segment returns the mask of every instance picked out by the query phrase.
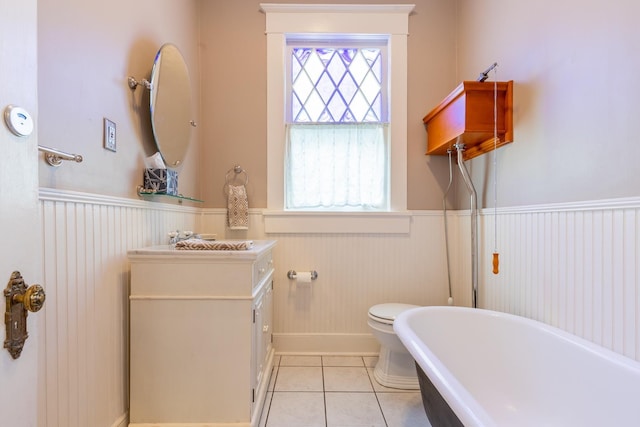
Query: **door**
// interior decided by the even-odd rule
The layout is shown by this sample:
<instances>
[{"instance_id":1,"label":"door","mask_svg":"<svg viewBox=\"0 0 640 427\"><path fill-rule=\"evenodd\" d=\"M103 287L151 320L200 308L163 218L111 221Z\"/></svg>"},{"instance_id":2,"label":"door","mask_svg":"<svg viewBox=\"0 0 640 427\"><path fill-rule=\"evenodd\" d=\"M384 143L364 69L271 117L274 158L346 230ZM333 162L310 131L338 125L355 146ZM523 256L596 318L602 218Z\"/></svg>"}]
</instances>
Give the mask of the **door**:
<instances>
[{"instance_id":1,"label":"door","mask_svg":"<svg viewBox=\"0 0 640 427\"><path fill-rule=\"evenodd\" d=\"M5 288L13 271L20 271L27 285L41 282L41 262L40 225L38 204L37 139L37 129L29 137L19 137L10 132L5 124L4 113L6 106L11 104L20 106L30 112L36 123L37 109L37 0L14 1L10 0L0 0L0 225L0 285ZM28 314L27 323L29 336L19 358L14 360L6 349L0 347L0 425L10 427L37 427L39 406L38 392L41 379L37 376L39 347L38 324L44 317L43 311ZM0 324L3 344L5 339L5 321ZM1 297L0 307L4 315L5 298Z\"/></svg>"}]
</instances>

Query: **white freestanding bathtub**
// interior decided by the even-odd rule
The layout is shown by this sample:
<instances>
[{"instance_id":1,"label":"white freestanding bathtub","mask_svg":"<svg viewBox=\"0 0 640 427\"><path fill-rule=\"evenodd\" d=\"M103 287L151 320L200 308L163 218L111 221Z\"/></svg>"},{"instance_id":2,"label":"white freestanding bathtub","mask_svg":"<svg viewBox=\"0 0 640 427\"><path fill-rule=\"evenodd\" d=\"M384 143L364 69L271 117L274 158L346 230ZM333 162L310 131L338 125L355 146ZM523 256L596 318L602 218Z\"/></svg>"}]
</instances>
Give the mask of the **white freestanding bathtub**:
<instances>
[{"instance_id":1,"label":"white freestanding bathtub","mask_svg":"<svg viewBox=\"0 0 640 427\"><path fill-rule=\"evenodd\" d=\"M421 307L401 313L394 322L394 329L402 342L416 360L425 409L433 426L556 426L568 427L575 426L640 426L640 363L558 329L527 318L487 310L456 307Z\"/></svg>"}]
</instances>

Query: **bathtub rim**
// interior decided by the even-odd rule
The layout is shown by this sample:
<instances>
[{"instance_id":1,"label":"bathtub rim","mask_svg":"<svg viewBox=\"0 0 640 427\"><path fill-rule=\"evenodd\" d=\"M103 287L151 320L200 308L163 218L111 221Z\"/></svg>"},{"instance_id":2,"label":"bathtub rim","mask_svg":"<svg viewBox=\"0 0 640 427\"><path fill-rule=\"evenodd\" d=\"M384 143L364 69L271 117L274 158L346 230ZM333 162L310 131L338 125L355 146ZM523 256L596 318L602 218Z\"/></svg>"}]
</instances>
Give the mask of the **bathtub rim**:
<instances>
[{"instance_id":1,"label":"bathtub rim","mask_svg":"<svg viewBox=\"0 0 640 427\"><path fill-rule=\"evenodd\" d=\"M605 358L611 363L625 370L640 374L640 362L571 333L537 320L513 314L478 308L443 306L427 306L408 310L400 314L394 322L394 330L414 359L433 383L454 412L465 425L472 426L497 426L496 422L458 380L451 373L446 366L415 333L409 324L410 320L424 312L435 312L458 311L462 313L497 318L534 328L541 333L554 336L559 339L565 340L589 353L601 358Z\"/></svg>"},{"instance_id":2,"label":"bathtub rim","mask_svg":"<svg viewBox=\"0 0 640 427\"><path fill-rule=\"evenodd\" d=\"M398 315L393 326L396 333L409 352L460 420L465 426L495 426L496 424L484 409L459 381L451 374L445 365L419 338L408 323L411 318L425 311L437 311L462 309L467 310L479 310L465 307L435 306L428 306L408 310Z\"/></svg>"}]
</instances>

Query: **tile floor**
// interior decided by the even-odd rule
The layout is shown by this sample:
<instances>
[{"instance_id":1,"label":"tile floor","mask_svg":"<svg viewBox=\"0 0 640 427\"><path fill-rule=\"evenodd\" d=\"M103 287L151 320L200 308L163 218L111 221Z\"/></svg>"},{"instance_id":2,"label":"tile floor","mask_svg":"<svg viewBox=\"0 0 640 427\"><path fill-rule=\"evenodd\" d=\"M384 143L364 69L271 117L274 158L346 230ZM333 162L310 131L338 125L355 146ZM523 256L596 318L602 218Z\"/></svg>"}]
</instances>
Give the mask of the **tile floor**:
<instances>
[{"instance_id":1,"label":"tile floor","mask_svg":"<svg viewBox=\"0 0 640 427\"><path fill-rule=\"evenodd\" d=\"M377 360L377 357L343 356L283 356L275 356L272 375L259 427L351 427L359 426L382 427L429 427L430 425L423 408L419 391L390 389L378 384L373 377L373 368Z\"/></svg>"}]
</instances>

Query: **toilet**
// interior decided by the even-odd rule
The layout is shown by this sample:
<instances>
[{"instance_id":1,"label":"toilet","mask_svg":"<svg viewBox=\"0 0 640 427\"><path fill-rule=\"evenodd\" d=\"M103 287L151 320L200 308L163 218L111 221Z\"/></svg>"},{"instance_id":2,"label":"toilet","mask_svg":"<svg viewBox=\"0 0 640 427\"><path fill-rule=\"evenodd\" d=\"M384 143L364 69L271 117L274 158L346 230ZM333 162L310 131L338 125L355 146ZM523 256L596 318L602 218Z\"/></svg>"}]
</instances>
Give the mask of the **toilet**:
<instances>
[{"instance_id":1,"label":"toilet","mask_svg":"<svg viewBox=\"0 0 640 427\"><path fill-rule=\"evenodd\" d=\"M368 324L381 346L378 361L374 369L374 377L379 384L387 387L399 389L419 389L418 379L414 360L395 333L393 329L393 323L396 317L402 312L419 306L415 305L398 303L386 303L372 306L368 313Z\"/></svg>"}]
</instances>

